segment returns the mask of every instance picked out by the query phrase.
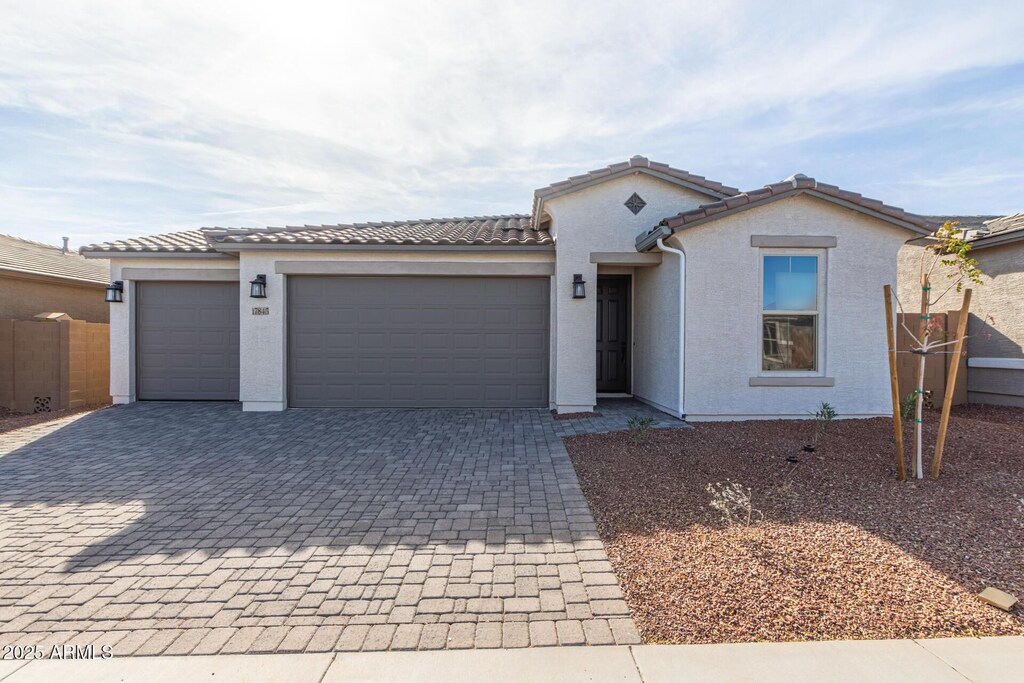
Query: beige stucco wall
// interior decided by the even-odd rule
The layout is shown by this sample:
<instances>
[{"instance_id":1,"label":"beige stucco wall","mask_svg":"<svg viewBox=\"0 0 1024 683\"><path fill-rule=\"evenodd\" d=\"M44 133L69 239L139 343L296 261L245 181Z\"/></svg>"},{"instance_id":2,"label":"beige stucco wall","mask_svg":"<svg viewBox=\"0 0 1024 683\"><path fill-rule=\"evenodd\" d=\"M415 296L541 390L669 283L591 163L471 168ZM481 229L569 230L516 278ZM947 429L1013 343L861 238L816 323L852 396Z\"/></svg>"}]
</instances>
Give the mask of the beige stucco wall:
<instances>
[{"instance_id":1,"label":"beige stucco wall","mask_svg":"<svg viewBox=\"0 0 1024 683\"><path fill-rule=\"evenodd\" d=\"M666 217L714 200L709 196L642 173L637 173L547 200L543 209L552 219L552 230L557 246L552 305L553 315L557 317L558 334L553 340L553 371L558 376L552 399L560 412L590 411L596 405L596 372L595 355L596 309L595 288L598 266L590 262L590 252L635 252L635 238ZM633 390L637 397L674 410L678 401L672 397L677 388L678 366L678 265L671 262L677 257L669 254L660 266L636 269L638 274L634 279ZM587 298L579 300L571 298L571 282L575 273L582 273L589 286ZM623 205L634 191L648 203L637 216ZM659 357L659 366L651 360L650 355Z\"/></svg>"},{"instance_id":2,"label":"beige stucco wall","mask_svg":"<svg viewBox=\"0 0 1024 683\"><path fill-rule=\"evenodd\" d=\"M822 401L828 401L844 418L891 414L882 287L896 280L897 252L912 233L884 222L815 198L797 195L677 233L670 242L686 250L685 406L688 419L701 420L783 417L805 418ZM749 386L750 378L765 374L760 371L761 334L760 323L760 249L750 245L752 234L836 236L838 246L826 250L826 282L822 323L825 342L824 365L817 374L834 379L834 386L813 387Z\"/></svg>"},{"instance_id":3,"label":"beige stucco wall","mask_svg":"<svg viewBox=\"0 0 1024 683\"><path fill-rule=\"evenodd\" d=\"M971 251L970 255L978 261L979 268L985 273L982 285L970 285L973 291L968 331L967 351L969 359L968 376L968 401L978 403L993 403L1024 406L1024 369L971 367L970 363L979 359L998 359L1017 360L1024 359L1024 304L1021 299L1024 288L1024 241ZM898 294L906 310L916 312L920 306L920 275L923 263L930 268L931 259L922 246L916 244L904 246L899 255L899 279ZM950 269L939 264L931 274L933 291L936 295L948 286ZM939 311L959 309L962 304L962 294L950 290L934 308Z\"/></svg>"},{"instance_id":4,"label":"beige stucco wall","mask_svg":"<svg viewBox=\"0 0 1024 683\"><path fill-rule=\"evenodd\" d=\"M662 265L651 268L636 268L634 277L633 390L635 396L666 412L679 415L679 362L680 356L679 335L680 257L666 252Z\"/></svg>"},{"instance_id":5,"label":"beige stucco wall","mask_svg":"<svg viewBox=\"0 0 1024 683\"><path fill-rule=\"evenodd\" d=\"M0 319L31 320L37 313L50 312L63 312L77 320L104 323L108 322L108 308L104 300L105 292L103 285L73 284L65 284L42 278L23 278L0 272Z\"/></svg>"}]
</instances>

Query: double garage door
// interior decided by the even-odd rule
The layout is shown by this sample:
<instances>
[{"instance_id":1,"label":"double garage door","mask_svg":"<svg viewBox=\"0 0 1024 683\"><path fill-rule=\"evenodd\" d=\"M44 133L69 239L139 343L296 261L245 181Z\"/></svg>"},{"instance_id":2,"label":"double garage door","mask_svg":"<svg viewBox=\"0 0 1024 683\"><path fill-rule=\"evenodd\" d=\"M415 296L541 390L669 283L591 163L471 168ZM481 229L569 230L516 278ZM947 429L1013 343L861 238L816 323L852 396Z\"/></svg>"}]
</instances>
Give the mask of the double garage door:
<instances>
[{"instance_id":1,"label":"double garage door","mask_svg":"<svg viewBox=\"0 0 1024 683\"><path fill-rule=\"evenodd\" d=\"M549 280L542 278L288 276L287 399L292 407L546 407L548 403L548 356ZM145 400L239 400L239 287L238 283L184 282L145 282L136 285L138 398Z\"/></svg>"},{"instance_id":2,"label":"double garage door","mask_svg":"<svg viewBox=\"0 0 1024 683\"><path fill-rule=\"evenodd\" d=\"M548 279L538 278L293 276L289 277L288 346L288 379L289 405L296 407L546 407L548 398Z\"/></svg>"}]
</instances>

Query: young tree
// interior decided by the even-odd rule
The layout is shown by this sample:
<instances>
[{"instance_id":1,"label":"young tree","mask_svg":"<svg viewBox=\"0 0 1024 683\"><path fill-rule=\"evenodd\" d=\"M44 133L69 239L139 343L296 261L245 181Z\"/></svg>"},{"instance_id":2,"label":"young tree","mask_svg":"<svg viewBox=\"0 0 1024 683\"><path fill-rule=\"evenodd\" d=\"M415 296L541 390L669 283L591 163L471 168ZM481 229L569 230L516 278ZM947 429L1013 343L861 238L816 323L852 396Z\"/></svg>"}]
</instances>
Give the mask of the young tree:
<instances>
[{"instance_id":1,"label":"young tree","mask_svg":"<svg viewBox=\"0 0 1024 683\"><path fill-rule=\"evenodd\" d=\"M922 424L925 368L927 356L940 348L955 344L958 340L945 340L937 321L932 320L930 310L954 289L958 294L966 283L982 284L983 272L979 269L977 261L969 256L971 245L965 238L964 231L960 230L956 221L948 222L927 238L929 242L922 255L920 281L921 285L920 324L916 334L901 321L901 325L912 340L912 352L919 355L916 380L916 395L914 436L915 444L913 467L913 475L919 479L923 478L922 445ZM946 273L948 282L934 295L932 287L932 274L941 267ZM897 297L901 313L904 307Z\"/></svg>"}]
</instances>

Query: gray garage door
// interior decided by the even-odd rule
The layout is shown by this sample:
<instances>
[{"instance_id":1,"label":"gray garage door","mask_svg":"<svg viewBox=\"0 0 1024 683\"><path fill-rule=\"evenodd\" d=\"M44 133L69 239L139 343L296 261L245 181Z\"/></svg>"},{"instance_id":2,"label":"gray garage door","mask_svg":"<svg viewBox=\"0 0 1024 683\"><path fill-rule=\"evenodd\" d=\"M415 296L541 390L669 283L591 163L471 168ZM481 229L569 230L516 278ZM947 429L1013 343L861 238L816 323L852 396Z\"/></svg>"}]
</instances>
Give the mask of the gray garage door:
<instances>
[{"instance_id":1,"label":"gray garage door","mask_svg":"<svg viewBox=\"0 0 1024 683\"><path fill-rule=\"evenodd\" d=\"M239 285L233 282L141 282L136 284L137 344L137 392L139 400L239 400Z\"/></svg>"},{"instance_id":2,"label":"gray garage door","mask_svg":"<svg viewBox=\"0 0 1024 683\"><path fill-rule=\"evenodd\" d=\"M289 405L302 407L548 407L548 314L549 280L541 278L400 277L378 278L328 276L289 276Z\"/></svg>"}]
</instances>

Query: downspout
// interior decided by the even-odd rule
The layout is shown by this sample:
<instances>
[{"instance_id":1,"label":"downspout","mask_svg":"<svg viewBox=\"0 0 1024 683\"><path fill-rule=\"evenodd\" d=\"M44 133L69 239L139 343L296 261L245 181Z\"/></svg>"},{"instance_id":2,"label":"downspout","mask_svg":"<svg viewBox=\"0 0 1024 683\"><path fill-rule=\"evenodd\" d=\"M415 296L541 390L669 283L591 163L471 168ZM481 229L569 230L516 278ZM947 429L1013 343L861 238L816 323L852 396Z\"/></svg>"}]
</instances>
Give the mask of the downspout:
<instances>
[{"instance_id":1,"label":"downspout","mask_svg":"<svg viewBox=\"0 0 1024 683\"><path fill-rule=\"evenodd\" d=\"M679 346L679 355L678 401L677 412L681 420L685 418L684 395L685 368L685 274L685 254L682 250L666 246L664 242L664 237L659 237L655 243L659 250L675 254L679 257L679 328L678 332Z\"/></svg>"}]
</instances>

